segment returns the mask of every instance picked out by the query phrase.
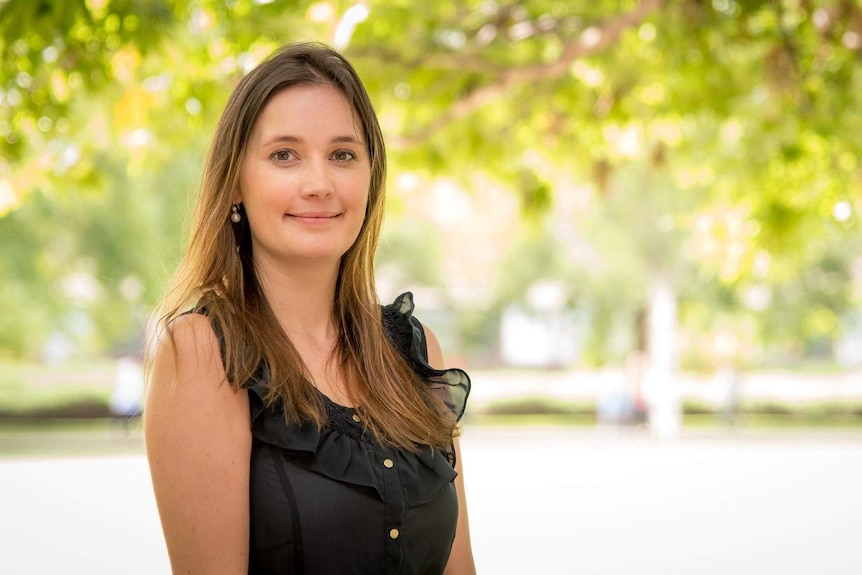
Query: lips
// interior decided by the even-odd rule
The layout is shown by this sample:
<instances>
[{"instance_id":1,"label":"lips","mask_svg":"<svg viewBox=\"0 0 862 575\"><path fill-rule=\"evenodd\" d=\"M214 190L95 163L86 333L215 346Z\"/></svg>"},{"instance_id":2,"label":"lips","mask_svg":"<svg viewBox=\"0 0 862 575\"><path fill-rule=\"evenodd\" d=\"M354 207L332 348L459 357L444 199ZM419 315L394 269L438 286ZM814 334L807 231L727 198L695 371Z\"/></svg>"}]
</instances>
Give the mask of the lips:
<instances>
[{"instance_id":1,"label":"lips","mask_svg":"<svg viewBox=\"0 0 862 575\"><path fill-rule=\"evenodd\" d=\"M328 212L317 211L313 212L288 213L287 215L292 217L303 218L318 218L320 219L336 217L341 214L334 212Z\"/></svg>"},{"instance_id":2,"label":"lips","mask_svg":"<svg viewBox=\"0 0 862 575\"><path fill-rule=\"evenodd\" d=\"M321 224L329 222L340 216L342 213L332 212L313 211L313 212L288 213L285 215L295 221L311 224Z\"/></svg>"}]
</instances>

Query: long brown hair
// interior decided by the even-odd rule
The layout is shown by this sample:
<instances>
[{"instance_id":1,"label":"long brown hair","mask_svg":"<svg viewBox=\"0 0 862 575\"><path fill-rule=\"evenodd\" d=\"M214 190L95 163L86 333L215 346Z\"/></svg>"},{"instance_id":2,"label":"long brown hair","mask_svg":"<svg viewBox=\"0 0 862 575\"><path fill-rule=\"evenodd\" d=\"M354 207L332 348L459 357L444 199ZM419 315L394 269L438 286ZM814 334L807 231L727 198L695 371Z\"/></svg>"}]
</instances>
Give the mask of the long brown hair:
<instances>
[{"instance_id":1,"label":"long brown hair","mask_svg":"<svg viewBox=\"0 0 862 575\"><path fill-rule=\"evenodd\" d=\"M189 309L206 312L220 336L227 379L235 389L243 388L262 367L268 378L267 405L280 405L288 422L311 420L322 426L326 417L322 398L310 384L309 370L276 318L262 290L254 267L247 217L236 226L230 222L231 205L239 188L239 170L253 126L268 101L277 93L292 86L331 85L344 93L364 131L371 163L371 178L365 219L355 242L341 258L334 303L334 322L340 331L333 357L355 387L350 391L368 429L384 444L411 449L422 443L447 448L450 444L455 422L442 408L442 402L431 393L384 334L374 278L374 259L384 212L386 161L383 137L370 99L355 70L341 55L320 43L291 44L275 52L240 81L229 99L218 123L204 169L198 201L192 218L187 249L159 310L159 328L170 332L171 321Z\"/></svg>"}]
</instances>

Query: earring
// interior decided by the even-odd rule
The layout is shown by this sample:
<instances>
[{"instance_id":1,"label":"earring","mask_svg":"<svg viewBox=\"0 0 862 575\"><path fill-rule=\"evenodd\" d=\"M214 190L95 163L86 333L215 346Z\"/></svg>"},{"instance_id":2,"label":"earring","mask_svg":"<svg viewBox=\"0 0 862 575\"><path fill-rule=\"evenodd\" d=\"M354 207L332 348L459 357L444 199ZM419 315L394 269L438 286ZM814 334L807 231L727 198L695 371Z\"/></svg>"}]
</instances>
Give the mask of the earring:
<instances>
[{"instance_id":1,"label":"earring","mask_svg":"<svg viewBox=\"0 0 862 575\"><path fill-rule=\"evenodd\" d=\"M230 219L235 224L239 223L242 219L242 217L238 210L238 204L232 205Z\"/></svg>"}]
</instances>

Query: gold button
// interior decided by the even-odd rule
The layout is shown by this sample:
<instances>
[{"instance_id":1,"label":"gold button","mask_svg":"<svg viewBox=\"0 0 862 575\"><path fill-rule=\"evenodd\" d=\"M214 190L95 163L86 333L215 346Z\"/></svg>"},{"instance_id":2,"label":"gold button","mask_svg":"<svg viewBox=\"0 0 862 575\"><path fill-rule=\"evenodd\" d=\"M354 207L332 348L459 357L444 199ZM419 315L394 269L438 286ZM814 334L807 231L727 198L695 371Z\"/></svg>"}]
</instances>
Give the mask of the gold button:
<instances>
[{"instance_id":1,"label":"gold button","mask_svg":"<svg viewBox=\"0 0 862 575\"><path fill-rule=\"evenodd\" d=\"M389 460L388 458L383 461L383 465L387 468L391 468L394 466L394 462L390 459Z\"/></svg>"},{"instance_id":2,"label":"gold button","mask_svg":"<svg viewBox=\"0 0 862 575\"><path fill-rule=\"evenodd\" d=\"M361 419L357 414L353 414L352 419L357 423L361 421Z\"/></svg>"},{"instance_id":3,"label":"gold button","mask_svg":"<svg viewBox=\"0 0 862 575\"><path fill-rule=\"evenodd\" d=\"M394 540L398 538L400 534L398 529L391 529L389 533L390 538Z\"/></svg>"}]
</instances>

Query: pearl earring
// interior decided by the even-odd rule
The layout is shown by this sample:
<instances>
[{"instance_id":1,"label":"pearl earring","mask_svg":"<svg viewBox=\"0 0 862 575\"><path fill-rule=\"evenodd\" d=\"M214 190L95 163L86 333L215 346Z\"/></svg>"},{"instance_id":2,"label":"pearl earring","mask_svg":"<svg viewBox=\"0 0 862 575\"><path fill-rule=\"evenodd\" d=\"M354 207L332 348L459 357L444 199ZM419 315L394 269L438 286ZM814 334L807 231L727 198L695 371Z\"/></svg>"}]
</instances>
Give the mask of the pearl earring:
<instances>
[{"instance_id":1,"label":"pearl earring","mask_svg":"<svg viewBox=\"0 0 862 575\"><path fill-rule=\"evenodd\" d=\"M231 221L235 224L239 223L242 219L242 217L238 210L238 204L233 204L231 210L232 212L230 216Z\"/></svg>"}]
</instances>

